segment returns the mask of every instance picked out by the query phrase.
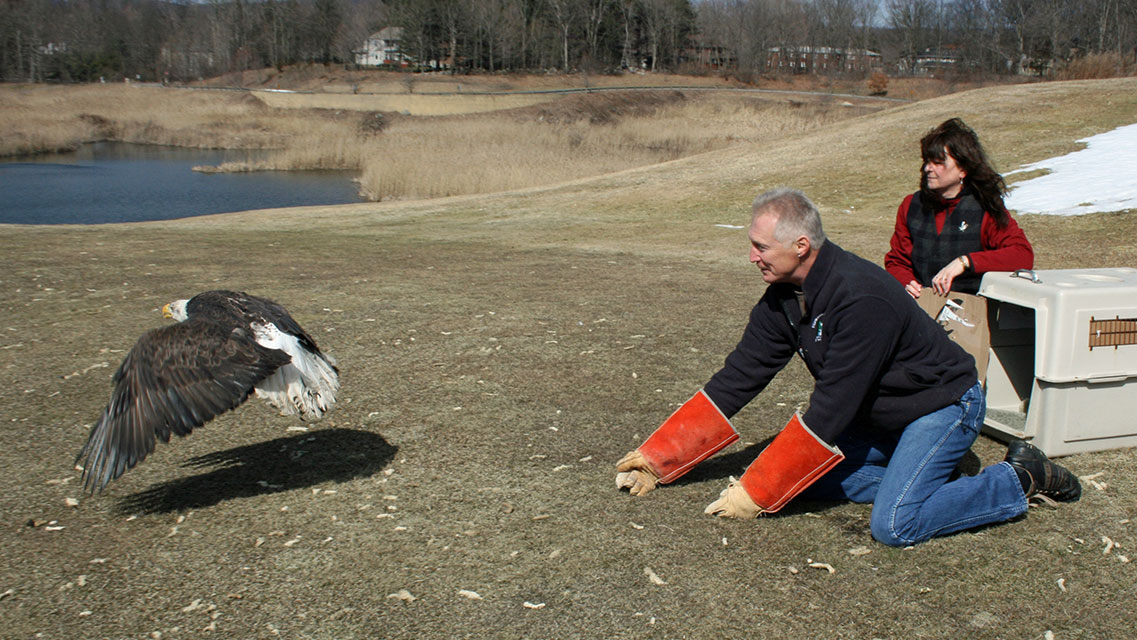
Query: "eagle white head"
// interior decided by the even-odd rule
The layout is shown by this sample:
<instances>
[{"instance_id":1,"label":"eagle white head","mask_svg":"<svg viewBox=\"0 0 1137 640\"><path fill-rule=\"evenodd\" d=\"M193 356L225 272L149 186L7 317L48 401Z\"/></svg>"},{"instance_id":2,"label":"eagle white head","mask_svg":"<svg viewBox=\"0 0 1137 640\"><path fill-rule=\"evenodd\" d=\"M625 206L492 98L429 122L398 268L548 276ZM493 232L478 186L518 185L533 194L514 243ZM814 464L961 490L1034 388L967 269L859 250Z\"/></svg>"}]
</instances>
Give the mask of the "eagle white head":
<instances>
[{"instance_id":1,"label":"eagle white head","mask_svg":"<svg viewBox=\"0 0 1137 640\"><path fill-rule=\"evenodd\" d=\"M183 322L189 317L186 309L188 301L187 299L179 299L163 306L162 311L164 317L173 319L178 322Z\"/></svg>"}]
</instances>

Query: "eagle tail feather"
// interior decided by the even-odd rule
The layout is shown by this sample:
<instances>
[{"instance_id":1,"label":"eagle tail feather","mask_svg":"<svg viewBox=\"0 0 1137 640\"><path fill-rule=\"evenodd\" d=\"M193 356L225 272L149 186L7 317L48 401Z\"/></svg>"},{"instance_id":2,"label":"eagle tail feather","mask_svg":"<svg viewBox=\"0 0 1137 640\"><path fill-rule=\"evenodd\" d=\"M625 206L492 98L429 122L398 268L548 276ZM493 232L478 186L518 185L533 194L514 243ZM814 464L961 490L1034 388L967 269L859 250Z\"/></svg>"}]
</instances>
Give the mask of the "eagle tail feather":
<instances>
[{"instance_id":1,"label":"eagle tail feather","mask_svg":"<svg viewBox=\"0 0 1137 640\"><path fill-rule=\"evenodd\" d=\"M281 331L274 325L270 323L263 325L253 325L259 343L264 346L281 350L290 355L290 362L282 366L255 386L256 395L265 400L283 415L295 415L304 421L315 421L321 419L334 406L340 385L336 366L330 357L319 351L311 352L297 336Z\"/></svg>"},{"instance_id":2,"label":"eagle tail feather","mask_svg":"<svg viewBox=\"0 0 1137 640\"><path fill-rule=\"evenodd\" d=\"M267 378L256 385L255 394L266 401L283 415L294 415L305 421L317 421L333 408L340 385L335 369L322 358L303 352L293 355L292 362L283 366Z\"/></svg>"}]
</instances>

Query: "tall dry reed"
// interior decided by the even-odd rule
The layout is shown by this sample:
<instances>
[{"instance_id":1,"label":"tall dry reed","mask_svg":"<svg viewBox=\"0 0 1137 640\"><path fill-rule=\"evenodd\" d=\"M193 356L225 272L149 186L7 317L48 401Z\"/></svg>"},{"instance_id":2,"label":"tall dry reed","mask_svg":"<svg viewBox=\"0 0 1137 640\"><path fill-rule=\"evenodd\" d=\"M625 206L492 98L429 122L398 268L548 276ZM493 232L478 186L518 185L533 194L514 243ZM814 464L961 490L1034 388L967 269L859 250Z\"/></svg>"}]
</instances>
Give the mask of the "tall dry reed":
<instances>
[{"instance_id":1,"label":"tall dry reed","mask_svg":"<svg viewBox=\"0 0 1137 640\"><path fill-rule=\"evenodd\" d=\"M486 96L471 97L466 105L454 96L422 96L418 107L467 113L459 116L419 117L368 111L366 97L209 91L114 85L70 87L9 86L0 88L0 155L71 149L82 143L106 140L205 148L276 149L266 160L201 168L216 171L338 169L358 171L361 193L372 200L423 198L509 190L545 185L653 164L732 145L748 145L811 130L837 120L866 112L830 99L805 104L762 94L670 91L579 94L560 99L545 95L543 105L474 114L468 113L490 103ZM498 106L514 106L507 99Z\"/></svg>"},{"instance_id":2,"label":"tall dry reed","mask_svg":"<svg viewBox=\"0 0 1137 640\"><path fill-rule=\"evenodd\" d=\"M520 121L507 114L471 119L401 120L368 141L362 164L361 193L372 200L434 197L500 191L545 185L648 165L729 146L755 144L786 135L807 132L834 121L861 113L859 109L833 104L796 106L783 100L771 101L740 94L703 94L661 108L654 113L616 118L614 122L596 125L584 120L565 122Z\"/></svg>"},{"instance_id":3,"label":"tall dry reed","mask_svg":"<svg viewBox=\"0 0 1137 640\"><path fill-rule=\"evenodd\" d=\"M606 173L678 157L683 151L667 149L631 139L621 134L583 123L551 125L512 122L494 119L475 122L453 120L439 123L415 121L393 129L369 141L360 180L362 194L371 199L424 198L508 190L557 182Z\"/></svg>"},{"instance_id":4,"label":"tall dry reed","mask_svg":"<svg viewBox=\"0 0 1137 640\"><path fill-rule=\"evenodd\" d=\"M1137 62L1132 54L1127 54L1123 56L1116 52L1092 54L1073 59L1061 66L1055 73L1055 77L1060 80L1099 79L1130 76L1137 74Z\"/></svg>"},{"instance_id":5,"label":"tall dry reed","mask_svg":"<svg viewBox=\"0 0 1137 640\"><path fill-rule=\"evenodd\" d=\"M224 91L204 91L118 84L68 86L0 85L0 155L14 155L72 149L85 142L112 141L204 148L264 149L283 148L302 135L344 136L344 118L331 113L314 116L312 111L272 109L251 93Z\"/></svg>"}]
</instances>

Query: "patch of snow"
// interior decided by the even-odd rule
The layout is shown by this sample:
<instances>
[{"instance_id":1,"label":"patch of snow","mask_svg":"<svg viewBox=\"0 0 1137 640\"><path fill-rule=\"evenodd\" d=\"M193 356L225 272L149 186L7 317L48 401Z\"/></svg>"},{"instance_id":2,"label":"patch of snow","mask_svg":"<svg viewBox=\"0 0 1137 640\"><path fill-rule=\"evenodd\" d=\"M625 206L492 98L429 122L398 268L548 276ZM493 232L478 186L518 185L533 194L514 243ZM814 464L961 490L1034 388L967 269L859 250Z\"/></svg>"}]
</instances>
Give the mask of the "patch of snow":
<instances>
[{"instance_id":1,"label":"patch of snow","mask_svg":"<svg viewBox=\"0 0 1137 640\"><path fill-rule=\"evenodd\" d=\"M1079 140L1087 145L1084 150L1030 164L1004 175L1006 176L1038 170L1050 170L1049 174L1013 185L1005 200L1007 208L1021 214L1080 215L1092 213L1137 209L1137 123Z\"/></svg>"}]
</instances>

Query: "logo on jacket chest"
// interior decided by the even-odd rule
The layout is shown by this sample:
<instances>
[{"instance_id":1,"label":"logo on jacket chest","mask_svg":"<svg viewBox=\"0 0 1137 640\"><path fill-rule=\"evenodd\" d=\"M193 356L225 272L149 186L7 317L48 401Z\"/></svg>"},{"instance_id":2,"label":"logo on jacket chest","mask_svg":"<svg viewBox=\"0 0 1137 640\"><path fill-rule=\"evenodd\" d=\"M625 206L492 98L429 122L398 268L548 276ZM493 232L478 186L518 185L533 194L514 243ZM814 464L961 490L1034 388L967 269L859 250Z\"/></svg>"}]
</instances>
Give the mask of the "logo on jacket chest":
<instances>
[{"instance_id":1,"label":"logo on jacket chest","mask_svg":"<svg viewBox=\"0 0 1137 640\"><path fill-rule=\"evenodd\" d=\"M823 319L824 313L822 313L812 319L809 326L813 334L812 344L814 344L822 342L824 331L824 324ZM808 346L810 342L807 337L808 334L803 332L798 348L798 353L805 360L808 352Z\"/></svg>"},{"instance_id":2,"label":"logo on jacket chest","mask_svg":"<svg viewBox=\"0 0 1137 640\"><path fill-rule=\"evenodd\" d=\"M814 332L814 343L821 342L823 335L823 323L822 319L825 314L823 313L815 317L811 323L811 327Z\"/></svg>"}]
</instances>

